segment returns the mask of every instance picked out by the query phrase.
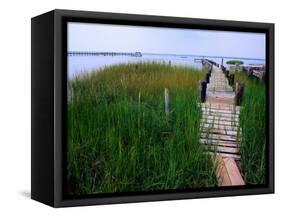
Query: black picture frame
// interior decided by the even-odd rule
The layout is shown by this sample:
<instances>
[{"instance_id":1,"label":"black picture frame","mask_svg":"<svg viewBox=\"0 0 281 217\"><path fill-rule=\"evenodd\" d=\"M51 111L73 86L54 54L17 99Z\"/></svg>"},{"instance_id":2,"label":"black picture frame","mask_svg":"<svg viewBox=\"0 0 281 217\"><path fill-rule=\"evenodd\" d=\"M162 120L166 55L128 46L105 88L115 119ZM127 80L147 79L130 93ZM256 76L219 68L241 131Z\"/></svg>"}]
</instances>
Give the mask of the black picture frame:
<instances>
[{"instance_id":1,"label":"black picture frame","mask_svg":"<svg viewBox=\"0 0 281 217\"><path fill-rule=\"evenodd\" d=\"M274 24L270 23L263 23L217 20L171 17L124 14L81 11L61 10L54 10L33 18L31 24L31 57L32 61L31 66L31 94L32 100L31 109L32 117L31 121L32 125L31 146L31 170L32 174L31 179L31 198L54 207L59 207L121 203L198 198L230 196L260 194L274 193ZM268 72L267 87L267 121L268 125L267 132L267 175L268 179L266 185L239 187L223 187L219 189L204 189L200 190L155 192L120 194L115 193L107 195L80 197L69 197L64 193L65 177L65 153L66 138L65 134L66 112L66 61L67 53L66 23L69 21L90 22L114 24L167 27L234 31L247 32L261 32L266 34L266 71Z\"/></svg>"}]
</instances>

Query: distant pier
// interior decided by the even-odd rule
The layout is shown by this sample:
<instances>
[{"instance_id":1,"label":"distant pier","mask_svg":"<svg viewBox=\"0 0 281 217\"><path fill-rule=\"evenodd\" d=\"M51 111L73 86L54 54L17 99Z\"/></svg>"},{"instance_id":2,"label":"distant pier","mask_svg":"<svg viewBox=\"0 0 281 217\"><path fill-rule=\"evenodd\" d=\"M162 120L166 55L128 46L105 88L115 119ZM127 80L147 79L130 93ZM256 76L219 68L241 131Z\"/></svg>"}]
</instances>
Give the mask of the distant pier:
<instances>
[{"instance_id":1,"label":"distant pier","mask_svg":"<svg viewBox=\"0 0 281 217\"><path fill-rule=\"evenodd\" d=\"M83 51L69 51L68 54L70 56L129 56L138 57L142 57L142 56L141 52L99 52Z\"/></svg>"}]
</instances>

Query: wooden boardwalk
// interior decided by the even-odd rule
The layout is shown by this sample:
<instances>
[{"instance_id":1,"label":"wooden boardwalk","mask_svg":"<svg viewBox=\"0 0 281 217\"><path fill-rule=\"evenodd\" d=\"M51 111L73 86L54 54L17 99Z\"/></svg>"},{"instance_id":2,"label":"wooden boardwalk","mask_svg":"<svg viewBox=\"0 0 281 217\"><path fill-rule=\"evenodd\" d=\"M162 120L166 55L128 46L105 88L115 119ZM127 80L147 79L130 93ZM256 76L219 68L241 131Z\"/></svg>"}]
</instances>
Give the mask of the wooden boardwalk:
<instances>
[{"instance_id":1,"label":"wooden boardwalk","mask_svg":"<svg viewBox=\"0 0 281 217\"><path fill-rule=\"evenodd\" d=\"M239 127L239 121L240 107L234 105L235 94L232 87L228 85L228 81L220 68L214 65L213 65L209 84L207 85L206 98L206 102L202 104L202 111L203 115L201 121L200 143L204 145L207 153L212 155L217 168L217 178L219 186L224 186L243 185L245 184L238 168L237 163L240 159L239 150L239 142L242 136L242 133Z\"/></svg>"}]
</instances>

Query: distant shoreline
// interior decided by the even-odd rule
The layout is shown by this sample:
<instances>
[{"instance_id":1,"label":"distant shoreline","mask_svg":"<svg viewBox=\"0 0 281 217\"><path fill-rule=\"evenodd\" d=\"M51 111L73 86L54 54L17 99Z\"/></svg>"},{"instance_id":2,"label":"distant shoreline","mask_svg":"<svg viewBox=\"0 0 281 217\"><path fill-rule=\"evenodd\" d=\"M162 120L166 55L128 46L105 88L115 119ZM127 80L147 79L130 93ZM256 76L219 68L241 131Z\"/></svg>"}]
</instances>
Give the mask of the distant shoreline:
<instances>
[{"instance_id":1,"label":"distant shoreline","mask_svg":"<svg viewBox=\"0 0 281 217\"><path fill-rule=\"evenodd\" d=\"M75 75L79 74L83 71L90 71L102 68L106 66L112 65L116 65L126 63L149 62L157 62L167 64L177 65L181 65L186 66L184 65L192 66L196 68L201 68L201 63L195 63L196 56L182 56L176 55L178 56L164 55L154 55L143 53L141 57L133 56L120 55L109 56L111 55L105 56L101 55L89 56L85 55L77 56L68 56L68 68L67 73L70 79ZM246 65L253 64L263 64L266 62L259 60L249 59L251 60L242 60ZM220 63L221 60L217 58L208 58ZM224 58L224 65L227 66L226 61L229 60L234 60L232 59ZM200 58L200 56L197 57Z\"/></svg>"},{"instance_id":2,"label":"distant shoreline","mask_svg":"<svg viewBox=\"0 0 281 217\"><path fill-rule=\"evenodd\" d=\"M224 56L210 55L192 54L182 54L164 53L159 53L141 52L119 52L111 51L113 52L103 51L104 52L96 51L68 51L67 54L69 55L76 52L79 53L79 52L83 53L87 53L91 54L91 52L93 56L100 55L104 56L106 53L106 57L108 55L130 55L138 53L140 53L143 55L165 56L175 56L182 57L180 56L187 57L196 57L205 58L203 57L210 58L219 58L232 59L251 60L264 61L267 59L252 57L248 57L230 56Z\"/></svg>"}]
</instances>

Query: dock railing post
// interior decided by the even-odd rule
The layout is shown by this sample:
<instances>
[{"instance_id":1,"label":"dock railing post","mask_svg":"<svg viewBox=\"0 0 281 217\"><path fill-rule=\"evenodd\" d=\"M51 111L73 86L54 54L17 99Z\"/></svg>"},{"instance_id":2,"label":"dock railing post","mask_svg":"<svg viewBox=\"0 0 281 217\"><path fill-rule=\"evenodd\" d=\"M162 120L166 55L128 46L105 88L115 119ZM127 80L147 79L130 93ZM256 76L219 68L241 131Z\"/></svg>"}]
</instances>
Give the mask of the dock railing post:
<instances>
[{"instance_id":1,"label":"dock railing post","mask_svg":"<svg viewBox=\"0 0 281 217\"><path fill-rule=\"evenodd\" d=\"M229 79L229 70L227 70L225 71L225 75L227 79L228 81Z\"/></svg>"},{"instance_id":2,"label":"dock railing post","mask_svg":"<svg viewBox=\"0 0 281 217\"><path fill-rule=\"evenodd\" d=\"M208 69L208 73L211 74L212 70L212 68L210 66Z\"/></svg>"},{"instance_id":3,"label":"dock railing post","mask_svg":"<svg viewBox=\"0 0 281 217\"><path fill-rule=\"evenodd\" d=\"M211 73L210 71L206 73L205 79L208 84L210 81L210 77Z\"/></svg>"},{"instance_id":4,"label":"dock railing post","mask_svg":"<svg viewBox=\"0 0 281 217\"><path fill-rule=\"evenodd\" d=\"M165 112L167 116L169 115L170 111L170 94L168 88L165 88L164 90L165 104Z\"/></svg>"},{"instance_id":5,"label":"dock railing post","mask_svg":"<svg viewBox=\"0 0 281 217\"><path fill-rule=\"evenodd\" d=\"M234 79L235 77L233 73L232 72L229 76L229 85L232 86L234 85Z\"/></svg>"},{"instance_id":6,"label":"dock railing post","mask_svg":"<svg viewBox=\"0 0 281 217\"><path fill-rule=\"evenodd\" d=\"M200 79L199 83L199 87L201 102L205 102L206 100L206 96L207 82L205 80L201 81Z\"/></svg>"},{"instance_id":7,"label":"dock railing post","mask_svg":"<svg viewBox=\"0 0 281 217\"><path fill-rule=\"evenodd\" d=\"M235 102L236 106L241 106L243 97L244 89L244 84L240 82L236 82L235 97Z\"/></svg>"}]
</instances>

